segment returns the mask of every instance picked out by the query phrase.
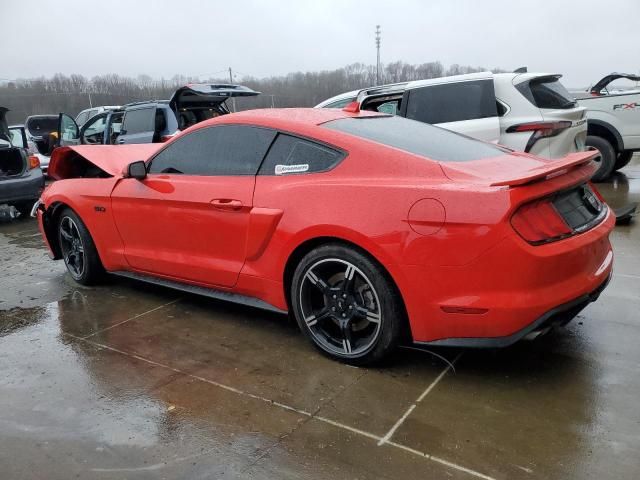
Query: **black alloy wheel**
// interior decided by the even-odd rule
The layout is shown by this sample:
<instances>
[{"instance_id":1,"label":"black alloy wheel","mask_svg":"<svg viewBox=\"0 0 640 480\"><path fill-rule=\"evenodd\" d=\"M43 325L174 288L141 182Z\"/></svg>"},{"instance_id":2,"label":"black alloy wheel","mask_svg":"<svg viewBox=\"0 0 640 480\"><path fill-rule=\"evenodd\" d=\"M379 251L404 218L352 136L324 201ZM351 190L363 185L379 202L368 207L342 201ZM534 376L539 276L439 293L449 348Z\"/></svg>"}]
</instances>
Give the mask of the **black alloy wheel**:
<instances>
[{"instance_id":1,"label":"black alloy wheel","mask_svg":"<svg viewBox=\"0 0 640 480\"><path fill-rule=\"evenodd\" d=\"M382 359L397 345L403 323L403 311L397 292L379 265L359 252L344 246L330 245L315 250L306 256L296 270L292 292L292 302L294 313L302 331L321 351L331 357L357 364L368 364Z\"/></svg>"},{"instance_id":2,"label":"black alloy wheel","mask_svg":"<svg viewBox=\"0 0 640 480\"><path fill-rule=\"evenodd\" d=\"M99 256L92 238L87 228L78 215L70 209L66 208L59 217L58 226L58 239L60 252L69 273L74 280L83 285L91 285L100 279L104 272Z\"/></svg>"},{"instance_id":3,"label":"black alloy wheel","mask_svg":"<svg viewBox=\"0 0 640 480\"><path fill-rule=\"evenodd\" d=\"M85 268L85 251L80 232L77 225L73 219L68 216L64 216L61 220L59 225L60 245L64 261L70 274L75 280L79 280L84 272Z\"/></svg>"}]
</instances>

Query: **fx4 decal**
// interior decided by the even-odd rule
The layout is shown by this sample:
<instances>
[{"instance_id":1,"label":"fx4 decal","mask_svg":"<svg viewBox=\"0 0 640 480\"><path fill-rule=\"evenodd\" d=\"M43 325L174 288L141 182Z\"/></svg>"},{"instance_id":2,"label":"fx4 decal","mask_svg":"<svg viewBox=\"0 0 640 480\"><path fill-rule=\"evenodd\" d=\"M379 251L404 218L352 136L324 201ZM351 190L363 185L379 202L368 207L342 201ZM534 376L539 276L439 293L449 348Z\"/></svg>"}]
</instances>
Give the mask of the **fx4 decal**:
<instances>
[{"instance_id":1,"label":"fx4 decal","mask_svg":"<svg viewBox=\"0 0 640 480\"><path fill-rule=\"evenodd\" d=\"M619 104L613 105L613 109L614 111L619 109L628 110L632 110L638 108L640 105L636 102L632 102L634 103L623 104Z\"/></svg>"}]
</instances>

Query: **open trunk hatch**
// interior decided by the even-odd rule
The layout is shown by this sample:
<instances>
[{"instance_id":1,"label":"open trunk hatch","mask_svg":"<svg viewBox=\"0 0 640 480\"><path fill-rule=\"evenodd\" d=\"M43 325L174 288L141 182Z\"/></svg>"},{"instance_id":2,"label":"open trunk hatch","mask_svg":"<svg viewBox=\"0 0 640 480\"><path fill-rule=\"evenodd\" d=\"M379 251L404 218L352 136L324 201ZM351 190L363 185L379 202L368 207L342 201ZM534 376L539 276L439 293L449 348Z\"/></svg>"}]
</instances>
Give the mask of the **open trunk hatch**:
<instances>
[{"instance_id":1,"label":"open trunk hatch","mask_svg":"<svg viewBox=\"0 0 640 480\"><path fill-rule=\"evenodd\" d=\"M604 89L612 82L622 78L637 82L640 82L640 76L631 74L619 73L612 73L607 75L600 80L594 85L591 88L590 92L594 94L599 94Z\"/></svg>"},{"instance_id":2,"label":"open trunk hatch","mask_svg":"<svg viewBox=\"0 0 640 480\"><path fill-rule=\"evenodd\" d=\"M11 141L10 130L9 132L8 125L6 119L6 113L8 109L4 107L0 107L0 146L5 145L10 145Z\"/></svg>"},{"instance_id":3,"label":"open trunk hatch","mask_svg":"<svg viewBox=\"0 0 640 480\"><path fill-rule=\"evenodd\" d=\"M7 178L22 175L28 168L26 155L23 149L11 146L11 136L6 119L6 113L8 109L4 107L0 107L0 181Z\"/></svg>"},{"instance_id":4,"label":"open trunk hatch","mask_svg":"<svg viewBox=\"0 0 640 480\"><path fill-rule=\"evenodd\" d=\"M225 114L229 111L223 105L229 98L238 97L256 96L261 93L244 86L229 84L189 84L175 91L170 100L170 106L174 112L192 109L213 108L223 107Z\"/></svg>"},{"instance_id":5,"label":"open trunk hatch","mask_svg":"<svg viewBox=\"0 0 640 480\"><path fill-rule=\"evenodd\" d=\"M58 123L58 115L40 115L38 116L33 116L28 118L25 127L29 133L33 138L33 140L37 147L39 153L43 155L48 155L50 150L49 139L50 134L57 131Z\"/></svg>"},{"instance_id":6,"label":"open trunk hatch","mask_svg":"<svg viewBox=\"0 0 640 480\"><path fill-rule=\"evenodd\" d=\"M0 181L7 178L22 175L27 169L27 159L23 149L12 147L4 148L0 147Z\"/></svg>"}]
</instances>

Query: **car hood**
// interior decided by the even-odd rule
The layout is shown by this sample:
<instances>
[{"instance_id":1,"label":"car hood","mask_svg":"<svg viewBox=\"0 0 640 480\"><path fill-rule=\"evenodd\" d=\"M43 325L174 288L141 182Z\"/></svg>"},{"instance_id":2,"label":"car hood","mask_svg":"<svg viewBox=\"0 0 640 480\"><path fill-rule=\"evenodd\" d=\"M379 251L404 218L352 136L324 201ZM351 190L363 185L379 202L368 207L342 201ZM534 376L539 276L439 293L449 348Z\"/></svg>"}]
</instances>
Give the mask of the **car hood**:
<instances>
[{"instance_id":1,"label":"car hood","mask_svg":"<svg viewBox=\"0 0 640 480\"><path fill-rule=\"evenodd\" d=\"M4 107L0 107L0 142L4 143L3 140L10 144L11 142L10 138L10 133L8 128L8 124L6 120L6 113L8 109Z\"/></svg>"},{"instance_id":2,"label":"car hood","mask_svg":"<svg viewBox=\"0 0 640 480\"><path fill-rule=\"evenodd\" d=\"M598 155L597 150L573 153L559 159L546 159L523 153L514 152L507 156L466 162L440 162L443 171L448 178L455 181L493 186L514 187L552 178L563 174L589 163L592 159Z\"/></svg>"},{"instance_id":3,"label":"car hood","mask_svg":"<svg viewBox=\"0 0 640 480\"><path fill-rule=\"evenodd\" d=\"M255 91L245 86L229 84L189 84L175 91L170 100L170 107L176 112L183 108L196 107L214 107L223 103L228 99L234 97L258 96L260 92Z\"/></svg>"},{"instance_id":4,"label":"car hood","mask_svg":"<svg viewBox=\"0 0 640 480\"><path fill-rule=\"evenodd\" d=\"M59 147L54 150L51 156L48 169L48 175L57 180L76 177L74 164L79 156L93 164L111 176L122 176L124 168L134 161L147 160L156 152L164 146L164 144L133 144L124 146L118 145L92 145Z\"/></svg>"}]
</instances>

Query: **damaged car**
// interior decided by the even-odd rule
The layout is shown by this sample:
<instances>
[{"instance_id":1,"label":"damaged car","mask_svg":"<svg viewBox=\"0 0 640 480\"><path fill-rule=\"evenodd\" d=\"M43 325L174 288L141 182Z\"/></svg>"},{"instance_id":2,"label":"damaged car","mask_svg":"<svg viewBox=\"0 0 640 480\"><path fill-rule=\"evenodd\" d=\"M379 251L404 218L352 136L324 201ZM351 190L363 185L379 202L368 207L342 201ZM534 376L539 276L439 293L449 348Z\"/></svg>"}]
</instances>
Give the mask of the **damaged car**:
<instances>
[{"instance_id":1,"label":"damaged car","mask_svg":"<svg viewBox=\"0 0 640 480\"><path fill-rule=\"evenodd\" d=\"M0 205L7 204L16 208L22 217L28 217L32 207L40 195L44 186L44 178L40 167L38 158L34 155L28 155L26 148L27 137L23 129L14 128L10 130L7 124L6 115L8 109L0 106Z\"/></svg>"},{"instance_id":2,"label":"damaged car","mask_svg":"<svg viewBox=\"0 0 640 480\"><path fill-rule=\"evenodd\" d=\"M201 122L162 144L64 147L54 150L49 173L58 180L46 188L34 212L52 258L63 260L72 279L84 285L99 282L105 272L268 310L292 314L305 336L319 351L335 359L362 366L384 359L402 342L461 347L502 347L570 321L605 289L612 271L613 254L608 237L614 225L614 215L588 181L595 169L592 152L574 152L554 161L490 144L424 123L383 113L329 109L265 109L242 112Z\"/></svg>"},{"instance_id":3,"label":"damaged car","mask_svg":"<svg viewBox=\"0 0 640 480\"><path fill-rule=\"evenodd\" d=\"M190 84L175 91L170 100L135 102L119 108L108 109L94 116L81 126L69 115L61 112L57 127L60 146L81 145L112 145L150 143L161 143L171 138L174 134L202 121L230 113L225 101L231 98L256 96L260 93L242 85L218 84Z\"/></svg>"}]
</instances>

